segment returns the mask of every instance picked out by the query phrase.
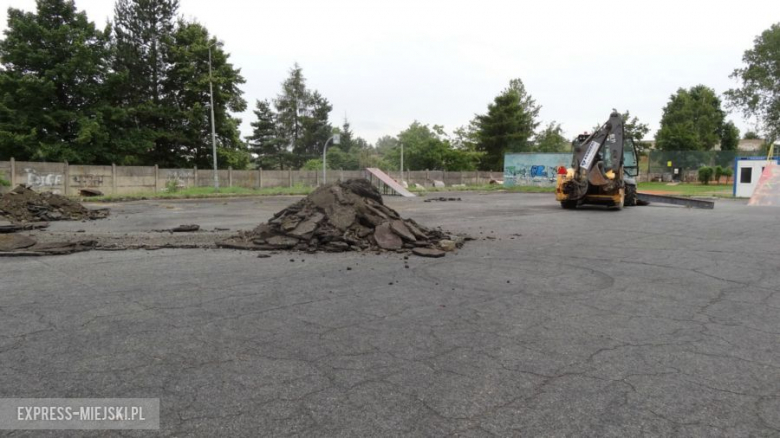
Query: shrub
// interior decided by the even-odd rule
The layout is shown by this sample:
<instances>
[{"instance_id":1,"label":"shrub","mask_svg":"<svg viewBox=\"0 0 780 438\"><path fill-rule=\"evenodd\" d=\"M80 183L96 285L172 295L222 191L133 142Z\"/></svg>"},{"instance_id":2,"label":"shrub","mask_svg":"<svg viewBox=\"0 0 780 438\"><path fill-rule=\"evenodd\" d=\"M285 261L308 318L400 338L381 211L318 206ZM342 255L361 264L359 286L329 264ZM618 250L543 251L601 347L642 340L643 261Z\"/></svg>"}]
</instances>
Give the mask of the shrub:
<instances>
[{"instance_id":1,"label":"shrub","mask_svg":"<svg viewBox=\"0 0 780 438\"><path fill-rule=\"evenodd\" d=\"M7 180L3 178L0 178L0 186L5 187L10 187L11 184L10 181Z\"/></svg>"},{"instance_id":2,"label":"shrub","mask_svg":"<svg viewBox=\"0 0 780 438\"><path fill-rule=\"evenodd\" d=\"M723 175L724 168L723 170L722 166L719 165L714 168L714 179L718 185L720 182L720 180Z\"/></svg>"},{"instance_id":3,"label":"shrub","mask_svg":"<svg viewBox=\"0 0 780 438\"><path fill-rule=\"evenodd\" d=\"M729 168L724 168L722 171L722 175L726 177L727 179L726 183L727 182L728 184L730 179L733 175L733 169Z\"/></svg>"},{"instance_id":4,"label":"shrub","mask_svg":"<svg viewBox=\"0 0 780 438\"><path fill-rule=\"evenodd\" d=\"M179 187L178 182L176 179L171 179L173 180L168 180L165 185L166 185L166 191L169 193L175 193L179 191Z\"/></svg>"},{"instance_id":5,"label":"shrub","mask_svg":"<svg viewBox=\"0 0 780 438\"><path fill-rule=\"evenodd\" d=\"M317 158L319 159L313 159L307 160L304 164L302 168L302 170L312 171L313 170L322 170L323 165L322 160L322 159Z\"/></svg>"},{"instance_id":6,"label":"shrub","mask_svg":"<svg viewBox=\"0 0 780 438\"><path fill-rule=\"evenodd\" d=\"M708 185L713 176L714 171L711 167L703 166L698 169L698 181L705 185Z\"/></svg>"}]
</instances>

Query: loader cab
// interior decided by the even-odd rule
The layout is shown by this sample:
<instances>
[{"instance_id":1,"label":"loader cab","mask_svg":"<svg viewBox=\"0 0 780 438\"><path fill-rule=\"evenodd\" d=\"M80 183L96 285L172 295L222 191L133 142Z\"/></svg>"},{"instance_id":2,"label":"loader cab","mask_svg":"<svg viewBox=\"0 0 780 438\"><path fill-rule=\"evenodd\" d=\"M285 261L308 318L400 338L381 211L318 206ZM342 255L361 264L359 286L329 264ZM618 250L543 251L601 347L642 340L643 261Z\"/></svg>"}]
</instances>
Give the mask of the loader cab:
<instances>
[{"instance_id":1,"label":"loader cab","mask_svg":"<svg viewBox=\"0 0 780 438\"><path fill-rule=\"evenodd\" d=\"M638 154L636 150L635 144L631 138L624 138L624 143L623 162L624 172L628 177L635 178L638 176L639 171L638 158Z\"/></svg>"}]
</instances>

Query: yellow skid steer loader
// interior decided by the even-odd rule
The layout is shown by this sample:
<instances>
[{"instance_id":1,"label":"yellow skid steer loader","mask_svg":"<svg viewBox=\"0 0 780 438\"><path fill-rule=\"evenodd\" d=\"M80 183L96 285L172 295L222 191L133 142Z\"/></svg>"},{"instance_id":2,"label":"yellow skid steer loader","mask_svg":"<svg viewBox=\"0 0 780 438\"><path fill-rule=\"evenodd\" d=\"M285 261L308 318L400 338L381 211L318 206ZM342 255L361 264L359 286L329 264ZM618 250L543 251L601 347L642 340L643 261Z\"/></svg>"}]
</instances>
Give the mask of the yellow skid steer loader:
<instances>
[{"instance_id":1,"label":"yellow skid steer loader","mask_svg":"<svg viewBox=\"0 0 780 438\"><path fill-rule=\"evenodd\" d=\"M637 205L637 185L638 163L636 150L632 140L625 137L622 117L617 111L613 111L608 121L591 135L581 135L573 143L573 154L572 167L568 169L561 169L557 177L556 198L564 209L573 209L582 204L595 204L604 205L617 209L627 206Z\"/></svg>"}]
</instances>

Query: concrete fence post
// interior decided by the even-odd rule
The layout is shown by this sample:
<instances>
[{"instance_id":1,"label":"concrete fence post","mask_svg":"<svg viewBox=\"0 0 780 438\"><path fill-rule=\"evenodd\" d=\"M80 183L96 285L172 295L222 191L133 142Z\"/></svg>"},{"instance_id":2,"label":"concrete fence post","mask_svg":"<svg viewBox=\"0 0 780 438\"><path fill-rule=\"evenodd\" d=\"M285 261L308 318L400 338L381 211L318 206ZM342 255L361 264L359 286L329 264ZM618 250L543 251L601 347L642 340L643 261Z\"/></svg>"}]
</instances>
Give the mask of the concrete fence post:
<instances>
[{"instance_id":1,"label":"concrete fence post","mask_svg":"<svg viewBox=\"0 0 780 438\"><path fill-rule=\"evenodd\" d=\"M198 185L198 170L197 166L194 166L193 169L193 186L191 187L197 187Z\"/></svg>"},{"instance_id":2,"label":"concrete fence post","mask_svg":"<svg viewBox=\"0 0 780 438\"><path fill-rule=\"evenodd\" d=\"M426 169L425 172L425 176L426 182L430 182L430 174L428 169Z\"/></svg>"},{"instance_id":3,"label":"concrete fence post","mask_svg":"<svg viewBox=\"0 0 780 438\"><path fill-rule=\"evenodd\" d=\"M460 184L463 185L464 183L464 171L460 171Z\"/></svg>"},{"instance_id":4,"label":"concrete fence post","mask_svg":"<svg viewBox=\"0 0 780 438\"><path fill-rule=\"evenodd\" d=\"M158 165L155 165L154 168L154 193L157 193L158 191L159 170L159 169Z\"/></svg>"},{"instance_id":5,"label":"concrete fence post","mask_svg":"<svg viewBox=\"0 0 780 438\"><path fill-rule=\"evenodd\" d=\"M262 188L262 169L260 168L258 168L256 174L257 172L257 188L260 189Z\"/></svg>"},{"instance_id":6,"label":"concrete fence post","mask_svg":"<svg viewBox=\"0 0 780 438\"><path fill-rule=\"evenodd\" d=\"M63 181L64 189L64 195L67 196L70 194L70 172L69 165L67 161L64 161L63 166L64 183Z\"/></svg>"},{"instance_id":7,"label":"concrete fence post","mask_svg":"<svg viewBox=\"0 0 780 438\"><path fill-rule=\"evenodd\" d=\"M315 187L319 187L320 185L319 172L316 172L315 170ZM326 179L323 183L324 184L326 183Z\"/></svg>"},{"instance_id":8,"label":"concrete fence post","mask_svg":"<svg viewBox=\"0 0 780 438\"><path fill-rule=\"evenodd\" d=\"M10 178L11 187L15 189L15 175L16 171L15 160L12 156L10 159Z\"/></svg>"},{"instance_id":9,"label":"concrete fence post","mask_svg":"<svg viewBox=\"0 0 780 438\"><path fill-rule=\"evenodd\" d=\"M233 171L232 166L229 166L228 169L228 187L232 187L233 185Z\"/></svg>"},{"instance_id":10,"label":"concrete fence post","mask_svg":"<svg viewBox=\"0 0 780 438\"><path fill-rule=\"evenodd\" d=\"M117 167L115 163L112 163L112 195L117 195Z\"/></svg>"},{"instance_id":11,"label":"concrete fence post","mask_svg":"<svg viewBox=\"0 0 780 438\"><path fill-rule=\"evenodd\" d=\"M476 185L480 185L480 173L478 170L476 173Z\"/></svg>"},{"instance_id":12,"label":"concrete fence post","mask_svg":"<svg viewBox=\"0 0 780 438\"><path fill-rule=\"evenodd\" d=\"M292 169L290 168L288 168L288 177L289 187L293 187L293 182Z\"/></svg>"}]
</instances>

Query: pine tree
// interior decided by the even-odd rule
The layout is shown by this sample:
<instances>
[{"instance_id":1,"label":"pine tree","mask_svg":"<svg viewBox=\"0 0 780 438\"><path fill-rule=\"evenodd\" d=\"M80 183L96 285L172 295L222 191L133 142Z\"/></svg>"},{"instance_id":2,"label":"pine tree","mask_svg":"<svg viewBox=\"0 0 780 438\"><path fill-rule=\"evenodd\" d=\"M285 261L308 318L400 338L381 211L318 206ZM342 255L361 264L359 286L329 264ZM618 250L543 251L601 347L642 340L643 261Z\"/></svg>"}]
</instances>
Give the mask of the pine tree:
<instances>
[{"instance_id":1,"label":"pine tree","mask_svg":"<svg viewBox=\"0 0 780 438\"><path fill-rule=\"evenodd\" d=\"M259 168L271 169L275 168L283 170L290 158L285 144L283 140L279 138L277 131L276 116L273 111L270 104L267 100L263 101L258 100L254 112L257 121L251 123L253 130L253 134L247 138L251 152L257 156L256 161Z\"/></svg>"},{"instance_id":2,"label":"pine tree","mask_svg":"<svg viewBox=\"0 0 780 438\"><path fill-rule=\"evenodd\" d=\"M353 133L351 129L350 124L346 117L340 130L340 144L337 146L345 152L350 153L354 145Z\"/></svg>"},{"instance_id":3,"label":"pine tree","mask_svg":"<svg viewBox=\"0 0 780 438\"><path fill-rule=\"evenodd\" d=\"M157 104L163 100L163 82L170 67L166 60L166 51L173 39L177 13L179 5L178 0L116 0L114 15L114 22L116 46L115 70L127 73L125 96L129 103L141 103L151 101Z\"/></svg>"},{"instance_id":4,"label":"pine tree","mask_svg":"<svg viewBox=\"0 0 780 438\"><path fill-rule=\"evenodd\" d=\"M332 134L333 129L328 120L328 117L332 107L327 99L320 95L319 91L314 91L310 93L309 108L302 119L303 125L303 142L298 148L293 151L297 156L304 157L320 157L325 143Z\"/></svg>"},{"instance_id":5,"label":"pine tree","mask_svg":"<svg viewBox=\"0 0 780 438\"><path fill-rule=\"evenodd\" d=\"M494 99L494 102L489 105L487 114L477 116L474 121L478 151L484 152L480 165L480 170L500 170L503 166L504 154L508 152L518 152L529 151L532 146L530 141L538 124L537 119L540 107L528 93L520 79L510 80L510 86Z\"/></svg>"},{"instance_id":6,"label":"pine tree","mask_svg":"<svg viewBox=\"0 0 780 438\"><path fill-rule=\"evenodd\" d=\"M11 7L8 11L8 27L0 44L0 57L3 67L0 78L0 156L28 160L65 160L75 163L110 162L123 152L109 149L109 135L102 122L109 116L101 91L101 85L107 80L108 68L105 61L109 56L109 30L99 31L83 12L78 12L73 1L55 0L37 0L35 13L27 13Z\"/></svg>"},{"instance_id":7,"label":"pine tree","mask_svg":"<svg viewBox=\"0 0 780 438\"><path fill-rule=\"evenodd\" d=\"M172 134L177 123L175 108L165 92L164 83L171 68L167 55L174 38L178 0L116 0L114 16L114 32L115 54L112 65L118 76L111 85L115 106L123 109L118 113L112 130L121 134L120 142L137 144L145 150L141 158L147 164L173 165L178 152L176 136Z\"/></svg>"},{"instance_id":8,"label":"pine tree","mask_svg":"<svg viewBox=\"0 0 780 438\"><path fill-rule=\"evenodd\" d=\"M306 88L306 81L300 66L296 63L290 71L290 76L282 83L282 91L274 101L277 112L277 127L279 136L289 147L292 153L291 160L293 166L301 166L310 159L318 158L322 153L322 147L331 134L332 128L327 120L332 107L329 102L316 91L311 91Z\"/></svg>"},{"instance_id":9,"label":"pine tree","mask_svg":"<svg viewBox=\"0 0 780 438\"><path fill-rule=\"evenodd\" d=\"M282 92L274 102L277 112L277 117L278 129L281 137L288 142L289 147L294 151L301 148L301 140L303 133L302 119L307 111L310 98L309 94L306 89L305 80L303 76L301 67L296 63L290 71L289 77L282 83Z\"/></svg>"}]
</instances>

